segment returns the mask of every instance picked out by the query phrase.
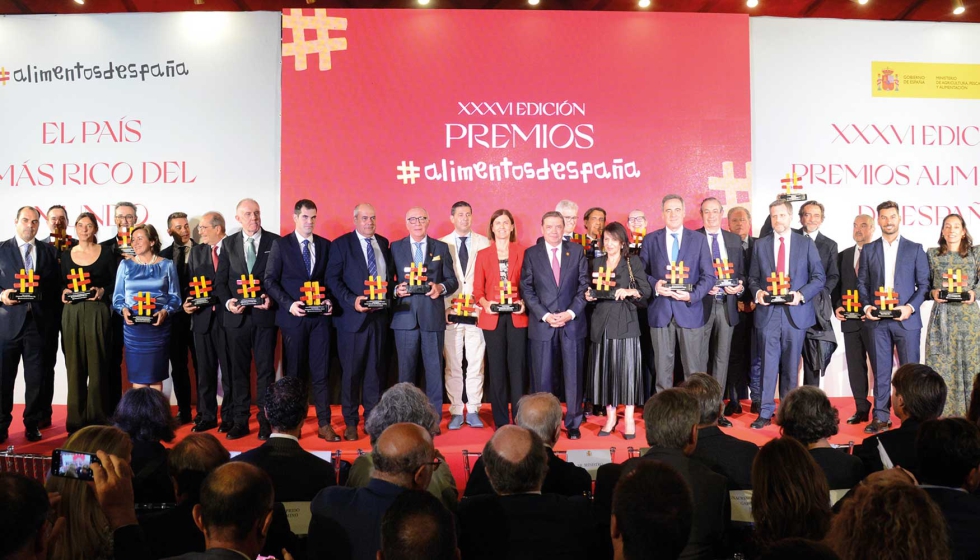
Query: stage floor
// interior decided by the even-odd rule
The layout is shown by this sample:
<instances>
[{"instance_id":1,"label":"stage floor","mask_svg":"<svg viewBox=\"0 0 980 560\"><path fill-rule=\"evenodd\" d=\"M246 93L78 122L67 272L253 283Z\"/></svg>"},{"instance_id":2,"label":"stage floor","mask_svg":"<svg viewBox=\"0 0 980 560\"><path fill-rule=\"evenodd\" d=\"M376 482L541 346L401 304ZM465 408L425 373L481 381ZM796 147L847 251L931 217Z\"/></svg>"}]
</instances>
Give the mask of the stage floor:
<instances>
[{"instance_id":1,"label":"stage floor","mask_svg":"<svg viewBox=\"0 0 980 560\"><path fill-rule=\"evenodd\" d=\"M454 431L447 430L449 417L448 406L444 409L441 425L442 435L435 437L435 445L446 458L461 492L465 482L462 451L480 452L492 433L492 417L488 405L484 405L479 416L488 427L481 429L474 429L464 425L462 429ZM606 420L604 416L588 417L581 427L582 438L573 442L563 434L554 449L558 450L581 449L604 449L615 448L614 462L622 462L628 458L627 448L631 446L638 449L646 446L643 421L637 413L637 438L628 442L621 434L625 424L621 417L616 433L609 437L597 437ZM67 438L65 423L67 411L64 405L54 405L53 427L42 430L45 439L31 444L25 439L22 421L23 405L15 405L8 439L1 447L13 446L17 454L50 454L52 450L62 446ZM312 407L304 427L300 444L309 451L340 451L342 459L353 462L359 450L370 451L370 442L363 430L363 422L358 426L360 439L353 442L328 443L318 438L315 412ZM771 439L779 436L779 428L774 424L762 430L750 430L749 425L757 416L748 412L750 402L743 401L744 413L730 418L734 426L723 430L736 437L762 445ZM832 403L838 408L841 421L838 434L830 440L835 444L860 443L866 436L863 431L866 424L848 425L844 421L854 413L853 398L831 398ZM215 430L208 432L218 437L229 451L246 451L261 444L257 437L257 422L254 407L250 423L251 435L231 442ZM344 428L339 406L332 406L333 427L341 436ZM188 424L179 428L175 443L190 433L192 425ZM897 426L899 421L893 414L892 421Z\"/></svg>"}]
</instances>

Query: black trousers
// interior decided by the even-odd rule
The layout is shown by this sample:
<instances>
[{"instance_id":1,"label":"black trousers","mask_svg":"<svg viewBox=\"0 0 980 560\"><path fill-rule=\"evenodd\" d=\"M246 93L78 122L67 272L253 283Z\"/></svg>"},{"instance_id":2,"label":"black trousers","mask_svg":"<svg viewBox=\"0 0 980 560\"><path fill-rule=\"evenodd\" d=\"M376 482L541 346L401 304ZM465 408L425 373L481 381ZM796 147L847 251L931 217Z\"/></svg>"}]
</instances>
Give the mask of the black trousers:
<instances>
[{"instance_id":1,"label":"black trousers","mask_svg":"<svg viewBox=\"0 0 980 560\"><path fill-rule=\"evenodd\" d=\"M58 306L57 311L52 313L44 328L44 344L42 348L42 383L39 398L39 421L44 419L50 420L52 413L52 406L54 391L55 370L58 351L61 346L58 341L61 330L62 306Z\"/></svg>"},{"instance_id":2,"label":"black trousers","mask_svg":"<svg viewBox=\"0 0 980 560\"><path fill-rule=\"evenodd\" d=\"M514 422L518 412L518 402L524 394L525 381L524 377L527 341L527 328L515 328L510 314L500 314L495 330L483 330L486 345L487 375L489 382L488 394L495 426L500 427Z\"/></svg>"},{"instance_id":3,"label":"black trousers","mask_svg":"<svg viewBox=\"0 0 980 560\"><path fill-rule=\"evenodd\" d=\"M225 329L232 365L233 416L235 424L247 425L250 414L251 399L250 386L252 362L254 357L256 373L256 399L258 406L258 416L260 424L266 422L264 410L266 391L275 380L275 352L278 328L259 326L247 322L243 326L235 328L229 327Z\"/></svg>"},{"instance_id":4,"label":"black trousers","mask_svg":"<svg viewBox=\"0 0 980 560\"><path fill-rule=\"evenodd\" d=\"M198 370L197 358L194 352L194 342L190 327L190 316L180 310L172 316L169 356L171 367L171 376L180 414L190 414L192 396L190 374L188 360L189 354L196 374Z\"/></svg>"},{"instance_id":5,"label":"black trousers","mask_svg":"<svg viewBox=\"0 0 980 560\"><path fill-rule=\"evenodd\" d=\"M41 398L43 379L43 363L42 352L44 337L31 313L27 313L27 317L21 330L14 338L7 340L0 340L0 428L6 429L11 425L14 394L14 386L19 364L23 358L26 388L25 395L24 426L28 429L35 429L41 417L43 405Z\"/></svg>"},{"instance_id":6,"label":"black trousers","mask_svg":"<svg viewBox=\"0 0 980 560\"><path fill-rule=\"evenodd\" d=\"M751 314L739 312L739 323L735 326L732 334L731 349L729 356L729 362L728 377L725 390L725 397L733 401L737 401L748 396L748 391L751 363L751 346L752 342L753 318Z\"/></svg>"},{"instance_id":7,"label":"black trousers","mask_svg":"<svg viewBox=\"0 0 980 560\"><path fill-rule=\"evenodd\" d=\"M108 346L109 375L106 386L106 410L113 414L122 394L122 386L123 340L123 318L117 313L113 311L111 321L112 336Z\"/></svg>"},{"instance_id":8,"label":"black trousers","mask_svg":"<svg viewBox=\"0 0 980 560\"><path fill-rule=\"evenodd\" d=\"M328 377L330 362L331 324L321 317L304 318L298 327L282 327L284 372L286 376L297 377L305 380L312 379L312 394L319 427L329 425L331 417Z\"/></svg>"},{"instance_id":9,"label":"black trousers","mask_svg":"<svg viewBox=\"0 0 980 560\"><path fill-rule=\"evenodd\" d=\"M232 369L229 348L224 331L213 319L211 327L207 333L193 333L194 347L196 358L195 369L198 389L197 412L203 421L217 421L217 391L219 368L223 393L220 415L221 423L234 423Z\"/></svg>"},{"instance_id":10,"label":"black trousers","mask_svg":"<svg viewBox=\"0 0 980 560\"><path fill-rule=\"evenodd\" d=\"M359 421L359 402L363 402L363 418L367 418L380 399L385 378L384 372L387 361L383 356L388 330L388 322L384 312L374 312L367 317L361 330L357 332L338 330L338 350L342 372L341 402L344 421L347 427L356 427Z\"/></svg>"},{"instance_id":11,"label":"black trousers","mask_svg":"<svg viewBox=\"0 0 980 560\"><path fill-rule=\"evenodd\" d=\"M863 328L855 332L844 332L845 357L847 366L849 383L855 402L857 415L868 415L872 406L867 398L869 394L868 367L869 346L866 332Z\"/></svg>"}]
</instances>

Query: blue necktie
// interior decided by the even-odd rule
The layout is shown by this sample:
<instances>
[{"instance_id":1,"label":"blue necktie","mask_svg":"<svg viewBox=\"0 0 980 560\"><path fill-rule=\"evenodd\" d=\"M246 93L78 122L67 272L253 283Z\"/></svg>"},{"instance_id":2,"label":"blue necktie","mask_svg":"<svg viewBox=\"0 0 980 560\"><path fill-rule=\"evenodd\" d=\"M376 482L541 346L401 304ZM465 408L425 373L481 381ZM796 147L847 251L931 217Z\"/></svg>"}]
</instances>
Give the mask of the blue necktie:
<instances>
[{"instance_id":1,"label":"blue necktie","mask_svg":"<svg viewBox=\"0 0 980 560\"><path fill-rule=\"evenodd\" d=\"M307 272L309 278L312 274L312 258L311 253L309 247L309 240L304 239L303 242L302 254Z\"/></svg>"},{"instance_id":2,"label":"blue necktie","mask_svg":"<svg viewBox=\"0 0 980 560\"><path fill-rule=\"evenodd\" d=\"M33 259L31 253L31 246L29 243L25 243L24 248L24 255L25 269L30 270L34 269Z\"/></svg>"},{"instance_id":3,"label":"blue necktie","mask_svg":"<svg viewBox=\"0 0 980 560\"><path fill-rule=\"evenodd\" d=\"M373 238L366 238L366 249L368 269L371 276L377 277L378 275L375 252L374 251L372 241Z\"/></svg>"},{"instance_id":4,"label":"blue necktie","mask_svg":"<svg viewBox=\"0 0 980 560\"><path fill-rule=\"evenodd\" d=\"M678 259L679 253L679 240L678 238L679 234L675 233L671 233L672 238L673 236L673 241L671 249L671 262L676 263Z\"/></svg>"},{"instance_id":5,"label":"blue necktie","mask_svg":"<svg viewBox=\"0 0 980 560\"><path fill-rule=\"evenodd\" d=\"M466 244L468 237L460 237L460 243L458 255L459 257L461 269L465 276L467 268L468 260L468 252Z\"/></svg>"},{"instance_id":6,"label":"blue necktie","mask_svg":"<svg viewBox=\"0 0 980 560\"><path fill-rule=\"evenodd\" d=\"M415 247L413 255L413 259L416 264L421 265L423 262L422 251L421 246L422 242L412 243Z\"/></svg>"}]
</instances>

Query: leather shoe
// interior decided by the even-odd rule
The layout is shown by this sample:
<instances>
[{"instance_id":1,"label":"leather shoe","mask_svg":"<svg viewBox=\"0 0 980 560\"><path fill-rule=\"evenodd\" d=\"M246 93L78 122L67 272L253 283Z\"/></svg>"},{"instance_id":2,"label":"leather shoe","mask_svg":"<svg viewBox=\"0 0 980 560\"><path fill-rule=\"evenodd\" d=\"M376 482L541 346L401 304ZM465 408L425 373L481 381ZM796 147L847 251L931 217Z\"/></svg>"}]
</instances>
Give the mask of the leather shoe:
<instances>
[{"instance_id":1,"label":"leather shoe","mask_svg":"<svg viewBox=\"0 0 980 560\"><path fill-rule=\"evenodd\" d=\"M52 426L52 421L51 417L45 417L39 421L37 425L38 429L44 429Z\"/></svg>"},{"instance_id":2,"label":"leather shoe","mask_svg":"<svg viewBox=\"0 0 980 560\"><path fill-rule=\"evenodd\" d=\"M740 414L743 412L741 404L736 400L730 400L726 405L724 409L724 416L731 416L736 414Z\"/></svg>"},{"instance_id":3,"label":"leather shoe","mask_svg":"<svg viewBox=\"0 0 980 560\"><path fill-rule=\"evenodd\" d=\"M567 428L568 438L571 440L577 440L581 438L581 434L579 428Z\"/></svg>"},{"instance_id":4,"label":"leather shoe","mask_svg":"<svg viewBox=\"0 0 980 560\"><path fill-rule=\"evenodd\" d=\"M846 424L858 424L867 422L869 417L869 413L862 414L856 413L846 420Z\"/></svg>"},{"instance_id":5,"label":"leather shoe","mask_svg":"<svg viewBox=\"0 0 980 560\"><path fill-rule=\"evenodd\" d=\"M448 425L448 430L459 430L462 426L464 419L462 415L452 415L452 416Z\"/></svg>"},{"instance_id":6,"label":"leather shoe","mask_svg":"<svg viewBox=\"0 0 980 560\"><path fill-rule=\"evenodd\" d=\"M186 412L180 412L174 417L178 424L179 425L183 425L188 424L192 422L192 414L188 411Z\"/></svg>"},{"instance_id":7,"label":"leather shoe","mask_svg":"<svg viewBox=\"0 0 980 560\"><path fill-rule=\"evenodd\" d=\"M719 426L724 427L731 427L733 426L732 422L728 420L725 416L720 416L717 422Z\"/></svg>"},{"instance_id":8,"label":"leather shoe","mask_svg":"<svg viewBox=\"0 0 980 560\"><path fill-rule=\"evenodd\" d=\"M202 421L194 425L191 431L197 433L205 432L218 427L217 421L212 420L202 420Z\"/></svg>"},{"instance_id":9,"label":"leather shoe","mask_svg":"<svg viewBox=\"0 0 980 560\"><path fill-rule=\"evenodd\" d=\"M1 429L0 430L0 443L4 443L7 440L8 436L8 430L5 428Z\"/></svg>"},{"instance_id":10,"label":"leather shoe","mask_svg":"<svg viewBox=\"0 0 980 560\"><path fill-rule=\"evenodd\" d=\"M754 421L750 424L750 428L758 430L766 427L771 424L771 418L764 418L760 416Z\"/></svg>"},{"instance_id":11,"label":"leather shoe","mask_svg":"<svg viewBox=\"0 0 980 560\"><path fill-rule=\"evenodd\" d=\"M268 423L264 423L259 425L258 439L262 441L268 440L271 435L271 428Z\"/></svg>"},{"instance_id":12,"label":"leather shoe","mask_svg":"<svg viewBox=\"0 0 980 560\"><path fill-rule=\"evenodd\" d=\"M233 440L241 438L246 436L250 434L250 431L247 425L236 425L227 432L226 437L229 440Z\"/></svg>"},{"instance_id":13,"label":"leather shoe","mask_svg":"<svg viewBox=\"0 0 980 560\"><path fill-rule=\"evenodd\" d=\"M358 432L356 426L347 426L344 432L344 439L347 441L356 441L358 438Z\"/></svg>"},{"instance_id":14,"label":"leather shoe","mask_svg":"<svg viewBox=\"0 0 980 560\"><path fill-rule=\"evenodd\" d=\"M892 427L892 421L882 421L875 419L864 429L864 432L868 434L875 434L886 430Z\"/></svg>"},{"instance_id":15,"label":"leather shoe","mask_svg":"<svg viewBox=\"0 0 980 560\"><path fill-rule=\"evenodd\" d=\"M28 441L32 442L36 442L41 440L43 436L36 426L32 428L25 428L25 436Z\"/></svg>"},{"instance_id":16,"label":"leather shoe","mask_svg":"<svg viewBox=\"0 0 980 560\"><path fill-rule=\"evenodd\" d=\"M230 432L233 428L234 424L230 422L226 422L222 421L218 427L218 433L226 433Z\"/></svg>"},{"instance_id":17,"label":"leather shoe","mask_svg":"<svg viewBox=\"0 0 980 560\"><path fill-rule=\"evenodd\" d=\"M761 405L760 401L752 401L750 409L750 413L753 414L758 414L760 413Z\"/></svg>"},{"instance_id":18,"label":"leather shoe","mask_svg":"<svg viewBox=\"0 0 980 560\"><path fill-rule=\"evenodd\" d=\"M336 434L331 425L327 424L329 425L320 426L318 430L318 437L326 441L331 442L337 442L341 441L340 436Z\"/></svg>"}]
</instances>

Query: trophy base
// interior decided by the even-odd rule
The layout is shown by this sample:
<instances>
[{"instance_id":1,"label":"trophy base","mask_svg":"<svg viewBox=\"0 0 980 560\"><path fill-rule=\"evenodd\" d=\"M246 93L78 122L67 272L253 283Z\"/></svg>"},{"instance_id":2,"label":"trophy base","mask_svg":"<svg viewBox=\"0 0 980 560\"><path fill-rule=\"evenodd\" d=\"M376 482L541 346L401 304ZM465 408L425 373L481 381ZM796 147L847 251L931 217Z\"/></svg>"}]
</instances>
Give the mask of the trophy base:
<instances>
[{"instance_id":1,"label":"trophy base","mask_svg":"<svg viewBox=\"0 0 980 560\"><path fill-rule=\"evenodd\" d=\"M468 316L450 314L448 317L448 322L456 324L477 325L477 316L466 315Z\"/></svg>"},{"instance_id":2,"label":"trophy base","mask_svg":"<svg viewBox=\"0 0 980 560\"><path fill-rule=\"evenodd\" d=\"M82 292L69 292L66 296L66 300L70 303L76 303L76 302L89 300L95 295L96 291L93 289L88 291Z\"/></svg>"},{"instance_id":3,"label":"trophy base","mask_svg":"<svg viewBox=\"0 0 980 560\"><path fill-rule=\"evenodd\" d=\"M382 299L380 300L366 300L361 303L362 306L369 309L386 309L390 306L390 302L386 299Z\"/></svg>"},{"instance_id":4,"label":"trophy base","mask_svg":"<svg viewBox=\"0 0 980 560\"><path fill-rule=\"evenodd\" d=\"M590 296L598 300L615 300L615 292L612 290L597 290L590 287Z\"/></svg>"},{"instance_id":5,"label":"trophy base","mask_svg":"<svg viewBox=\"0 0 980 560\"><path fill-rule=\"evenodd\" d=\"M791 300L791 296L787 295L776 295L768 294L763 296L763 301L771 305L784 305L788 304Z\"/></svg>"},{"instance_id":6,"label":"trophy base","mask_svg":"<svg viewBox=\"0 0 980 560\"><path fill-rule=\"evenodd\" d=\"M716 280L715 287L723 288L727 287L731 287L733 288L738 286L738 281L734 279L724 279L720 280Z\"/></svg>"},{"instance_id":7,"label":"trophy base","mask_svg":"<svg viewBox=\"0 0 980 560\"><path fill-rule=\"evenodd\" d=\"M14 292L9 295L11 300L28 303L32 302L36 302L41 300L41 293L28 293Z\"/></svg>"},{"instance_id":8,"label":"trophy base","mask_svg":"<svg viewBox=\"0 0 980 560\"><path fill-rule=\"evenodd\" d=\"M665 286L666 289L673 291L693 292L693 284L677 283L667 283Z\"/></svg>"},{"instance_id":9,"label":"trophy base","mask_svg":"<svg viewBox=\"0 0 980 560\"><path fill-rule=\"evenodd\" d=\"M191 300L191 304L196 307L201 308L215 305L218 303L218 299L213 296L206 297L194 298Z\"/></svg>"},{"instance_id":10,"label":"trophy base","mask_svg":"<svg viewBox=\"0 0 980 560\"><path fill-rule=\"evenodd\" d=\"M248 307L252 307L257 306L262 304L262 298L256 297L246 298L239 299L238 304L239 306Z\"/></svg>"},{"instance_id":11,"label":"trophy base","mask_svg":"<svg viewBox=\"0 0 980 560\"><path fill-rule=\"evenodd\" d=\"M843 312L843 316L845 320L860 320L863 318L863 314L859 312Z\"/></svg>"},{"instance_id":12,"label":"trophy base","mask_svg":"<svg viewBox=\"0 0 980 560\"><path fill-rule=\"evenodd\" d=\"M515 303L506 304L500 303L495 303L490 305L490 310L495 313L502 314L519 313L522 309L521 304Z\"/></svg>"},{"instance_id":13,"label":"trophy base","mask_svg":"<svg viewBox=\"0 0 980 560\"><path fill-rule=\"evenodd\" d=\"M303 308L307 316L314 315L322 315L327 314L328 310L326 305L304 305Z\"/></svg>"},{"instance_id":14,"label":"trophy base","mask_svg":"<svg viewBox=\"0 0 980 560\"><path fill-rule=\"evenodd\" d=\"M423 295L428 293L431 289L427 283L422 285L408 285L407 290L410 295Z\"/></svg>"},{"instance_id":15,"label":"trophy base","mask_svg":"<svg viewBox=\"0 0 980 560\"><path fill-rule=\"evenodd\" d=\"M944 290L939 290L939 298L945 300L950 303L962 303L963 301L968 299L968 293L960 292L951 292Z\"/></svg>"},{"instance_id":16,"label":"trophy base","mask_svg":"<svg viewBox=\"0 0 980 560\"><path fill-rule=\"evenodd\" d=\"M785 202L792 202L807 201L807 195L800 193L793 193L791 194L782 194L778 195L777 200Z\"/></svg>"},{"instance_id":17,"label":"trophy base","mask_svg":"<svg viewBox=\"0 0 980 560\"><path fill-rule=\"evenodd\" d=\"M126 256L131 258L136 256L135 248L134 250L130 245L126 247L118 247L118 251L120 255Z\"/></svg>"},{"instance_id":18,"label":"trophy base","mask_svg":"<svg viewBox=\"0 0 980 560\"><path fill-rule=\"evenodd\" d=\"M138 324L151 324L155 323L157 319L156 315L147 316L143 315L131 315L131 319L133 323Z\"/></svg>"},{"instance_id":19,"label":"trophy base","mask_svg":"<svg viewBox=\"0 0 980 560\"><path fill-rule=\"evenodd\" d=\"M639 254L640 251L642 247L642 242L638 243L630 243L628 246L630 254L631 255Z\"/></svg>"},{"instance_id":20,"label":"trophy base","mask_svg":"<svg viewBox=\"0 0 980 560\"><path fill-rule=\"evenodd\" d=\"M895 319L901 316L901 311L893 309L891 310L875 309L871 311L871 315L879 319Z\"/></svg>"}]
</instances>

